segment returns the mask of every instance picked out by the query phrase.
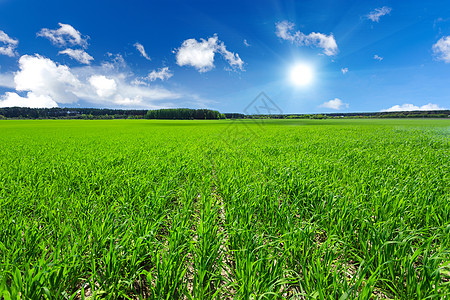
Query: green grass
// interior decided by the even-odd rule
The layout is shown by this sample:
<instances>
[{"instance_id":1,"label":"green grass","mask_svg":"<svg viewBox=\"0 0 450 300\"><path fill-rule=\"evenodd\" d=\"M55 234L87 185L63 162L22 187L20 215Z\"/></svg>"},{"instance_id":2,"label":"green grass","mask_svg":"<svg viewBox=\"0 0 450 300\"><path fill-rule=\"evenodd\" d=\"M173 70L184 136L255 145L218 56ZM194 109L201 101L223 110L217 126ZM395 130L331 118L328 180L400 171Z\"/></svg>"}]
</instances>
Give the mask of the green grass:
<instances>
[{"instance_id":1,"label":"green grass","mask_svg":"<svg viewBox=\"0 0 450 300\"><path fill-rule=\"evenodd\" d=\"M0 121L0 295L5 299L384 299L450 299L450 120L385 120L336 120L152 121L145 120L89 121L46 120L34 121Z\"/></svg>"}]
</instances>

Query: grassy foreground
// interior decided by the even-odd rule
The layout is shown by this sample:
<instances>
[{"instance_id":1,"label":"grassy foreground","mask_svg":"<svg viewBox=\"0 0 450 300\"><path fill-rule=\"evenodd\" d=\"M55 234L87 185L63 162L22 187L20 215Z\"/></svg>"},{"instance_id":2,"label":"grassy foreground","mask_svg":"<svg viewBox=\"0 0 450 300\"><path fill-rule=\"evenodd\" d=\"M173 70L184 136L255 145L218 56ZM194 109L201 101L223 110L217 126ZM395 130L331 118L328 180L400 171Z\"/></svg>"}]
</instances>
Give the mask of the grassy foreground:
<instances>
[{"instance_id":1,"label":"grassy foreground","mask_svg":"<svg viewBox=\"0 0 450 300\"><path fill-rule=\"evenodd\" d=\"M332 120L160 121L138 120L104 121L43 121L0 121L0 294L7 299L292 299L450 299L450 120Z\"/></svg>"}]
</instances>

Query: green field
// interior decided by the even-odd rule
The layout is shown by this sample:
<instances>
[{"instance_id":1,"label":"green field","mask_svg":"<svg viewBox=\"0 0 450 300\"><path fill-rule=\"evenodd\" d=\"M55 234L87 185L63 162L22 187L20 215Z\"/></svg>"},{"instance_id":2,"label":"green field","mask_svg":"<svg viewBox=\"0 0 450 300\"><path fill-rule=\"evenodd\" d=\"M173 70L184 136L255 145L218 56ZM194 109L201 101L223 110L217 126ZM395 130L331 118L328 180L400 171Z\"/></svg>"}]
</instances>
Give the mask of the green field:
<instances>
[{"instance_id":1,"label":"green field","mask_svg":"<svg viewBox=\"0 0 450 300\"><path fill-rule=\"evenodd\" d=\"M66 120L0 121L0 291L6 299L259 299L450 299L450 120L420 120L335 120L157 121L141 120L97 121Z\"/></svg>"}]
</instances>

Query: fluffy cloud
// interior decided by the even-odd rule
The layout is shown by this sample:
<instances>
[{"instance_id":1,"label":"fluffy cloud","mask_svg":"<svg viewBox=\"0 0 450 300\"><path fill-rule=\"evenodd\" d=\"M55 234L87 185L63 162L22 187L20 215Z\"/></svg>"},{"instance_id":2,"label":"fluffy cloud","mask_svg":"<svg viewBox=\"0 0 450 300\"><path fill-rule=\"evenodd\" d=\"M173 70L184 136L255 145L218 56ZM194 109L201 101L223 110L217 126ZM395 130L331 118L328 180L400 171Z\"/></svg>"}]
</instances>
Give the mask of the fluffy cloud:
<instances>
[{"instance_id":1,"label":"fluffy cloud","mask_svg":"<svg viewBox=\"0 0 450 300\"><path fill-rule=\"evenodd\" d=\"M287 21L284 21L276 23L276 35L280 38L291 42L300 46L306 46L322 48L325 55L330 56L336 55L338 52L338 47L333 35L333 34L328 35L320 33L313 32L307 35L299 31L293 32L295 24Z\"/></svg>"},{"instance_id":2,"label":"fluffy cloud","mask_svg":"<svg viewBox=\"0 0 450 300\"><path fill-rule=\"evenodd\" d=\"M341 68L341 70L342 74L346 74L349 70L348 68Z\"/></svg>"},{"instance_id":3,"label":"fluffy cloud","mask_svg":"<svg viewBox=\"0 0 450 300\"><path fill-rule=\"evenodd\" d=\"M181 47L177 51L176 58L178 66L182 66L189 65L194 67L200 72L206 72L214 68L214 58L216 50L217 40L217 36L209 38L208 40L201 39L201 43L194 39L188 39L183 42Z\"/></svg>"},{"instance_id":4,"label":"fluffy cloud","mask_svg":"<svg viewBox=\"0 0 450 300\"><path fill-rule=\"evenodd\" d=\"M109 97L113 95L116 91L117 89L117 85L114 79L110 79L102 75L93 75L88 80L92 87L94 87L96 91L96 94L100 97Z\"/></svg>"},{"instance_id":5,"label":"fluffy cloud","mask_svg":"<svg viewBox=\"0 0 450 300\"><path fill-rule=\"evenodd\" d=\"M86 48L88 44L87 41L90 38L87 36L82 36L80 32L70 25L66 24L58 23L60 28L54 30L45 28L41 29L41 31L37 33L37 36L43 37L48 39L55 45L59 47L63 47L68 45L75 46L80 46Z\"/></svg>"},{"instance_id":6,"label":"fluffy cloud","mask_svg":"<svg viewBox=\"0 0 450 300\"><path fill-rule=\"evenodd\" d=\"M119 107L146 108L150 109L167 107L175 105L164 101L181 99L182 95L177 92L170 91L162 87L150 86L138 86L132 82L136 81L131 73L126 69L126 66L119 67L110 63L105 63L100 66L90 67L90 66L74 68L73 73L77 75L84 84L83 88L77 89L76 93L80 99L83 99L96 104L109 107ZM117 56L112 55L113 60L117 58Z\"/></svg>"},{"instance_id":7,"label":"fluffy cloud","mask_svg":"<svg viewBox=\"0 0 450 300\"><path fill-rule=\"evenodd\" d=\"M134 46L140 53L144 58L150 61L151 61L150 57L148 55L145 50L143 45L137 42L134 45Z\"/></svg>"},{"instance_id":8,"label":"fluffy cloud","mask_svg":"<svg viewBox=\"0 0 450 300\"><path fill-rule=\"evenodd\" d=\"M165 68L159 68L156 72L156 69L149 73L148 78L149 81L154 81L158 79L162 80L163 81L168 79L172 77L173 75L173 74L169 69L168 67L163 67Z\"/></svg>"},{"instance_id":9,"label":"fluffy cloud","mask_svg":"<svg viewBox=\"0 0 450 300\"><path fill-rule=\"evenodd\" d=\"M58 105L51 97L44 95L37 95L32 92L28 92L26 97L22 97L16 93L12 92L8 92L0 98L0 107L18 107L41 108L45 108L58 107Z\"/></svg>"},{"instance_id":10,"label":"fluffy cloud","mask_svg":"<svg viewBox=\"0 0 450 300\"><path fill-rule=\"evenodd\" d=\"M0 55L4 55L12 57L16 56L17 54L15 50L19 42L17 39L14 39L8 36L4 31L0 30Z\"/></svg>"},{"instance_id":11,"label":"fluffy cloud","mask_svg":"<svg viewBox=\"0 0 450 300\"><path fill-rule=\"evenodd\" d=\"M0 85L9 88L14 88L17 92L9 92L0 97L1 106L46 107L65 106L63 104L76 103L80 98L95 105L120 108L141 108L152 109L177 106L169 101L183 99L183 101L193 101L194 105L199 105L203 100L196 99L197 96L190 93L186 95L171 91L161 87L146 86L144 87L130 84L133 74L127 71L121 71L118 67L111 68L111 63L94 66L85 66L73 68L55 63L50 59L37 55L24 55L19 60L19 69L14 76L13 87L9 80L10 74L0 74L0 78L7 78L9 83ZM27 92L26 96L21 96L20 91ZM118 56L110 56L115 60Z\"/></svg>"},{"instance_id":12,"label":"fluffy cloud","mask_svg":"<svg viewBox=\"0 0 450 300\"><path fill-rule=\"evenodd\" d=\"M41 31L37 33L37 36L43 37L48 39L55 45L59 47L74 46L78 46L84 49L86 49L88 45L87 40L90 38L87 36L82 36L80 32L70 25L66 24L58 23L60 28L54 30L46 28L41 29ZM85 51L81 49L74 49L68 48L57 53L59 54L65 54L83 64L89 65L94 58Z\"/></svg>"},{"instance_id":13,"label":"fluffy cloud","mask_svg":"<svg viewBox=\"0 0 450 300\"><path fill-rule=\"evenodd\" d=\"M320 107L332 109L337 110L339 110L343 108L348 108L349 106L349 104L347 103L343 103L341 99L336 98L326 102L321 105L320 106Z\"/></svg>"},{"instance_id":14,"label":"fluffy cloud","mask_svg":"<svg viewBox=\"0 0 450 300\"><path fill-rule=\"evenodd\" d=\"M193 39L184 40L180 48L176 49L176 58L178 66L191 66L195 68L200 72L207 72L214 68L214 58L216 53L219 53L228 63L234 70L238 69L243 71L243 62L237 53L233 53L227 50L225 45L222 41L218 40L218 36L216 35L206 40L201 38L200 41Z\"/></svg>"},{"instance_id":15,"label":"fluffy cloud","mask_svg":"<svg viewBox=\"0 0 450 300\"><path fill-rule=\"evenodd\" d=\"M374 59L380 61L384 60L383 59L383 57L378 56L380 55L375 54L373 58Z\"/></svg>"},{"instance_id":16,"label":"fluffy cloud","mask_svg":"<svg viewBox=\"0 0 450 300\"><path fill-rule=\"evenodd\" d=\"M435 55L438 60L442 60L446 63L450 63L450 36L445 36L447 37L443 37L436 42L432 47L434 55Z\"/></svg>"},{"instance_id":17,"label":"fluffy cloud","mask_svg":"<svg viewBox=\"0 0 450 300\"><path fill-rule=\"evenodd\" d=\"M379 22L380 18L380 17L384 16L388 14L392 11L392 8L386 6L382 6L384 7L374 9L374 10L370 12L367 16L367 18L374 22Z\"/></svg>"},{"instance_id":18,"label":"fluffy cloud","mask_svg":"<svg viewBox=\"0 0 450 300\"><path fill-rule=\"evenodd\" d=\"M71 58L76 60L81 63L86 64L90 64L93 59L94 61L94 58L88 54L88 53L83 50L77 49L76 50L68 48L62 51L59 51L58 55L59 54L66 54L71 57Z\"/></svg>"},{"instance_id":19,"label":"fluffy cloud","mask_svg":"<svg viewBox=\"0 0 450 300\"><path fill-rule=\"evenodd\" d=\"M19 66L20 70L15 74L14 80L16 90L21 91L29 91L38 96L47 96L53 99L59 103L71 103L76 102L78 98L74 92L76 90L81 87L81 83L78 79L67 66L58 64L47 58L37 55L33 56L25 55L19 59Z\"/></svg>"},{"instance_id":20,"label":"fluffy cloud","mask_svg":"<svg viewBox=\"0 0 450 300\"><path fill-rule=\"evenodd\" d=\"M445 110L446 108L441 107L437 104L428 103L428 104L419 107L412 104L408 104L396 105L395 105L387 109L381 110L385 112L390 112L409 111L422 111L441 110Z\"/></svg>"}]
</instances>

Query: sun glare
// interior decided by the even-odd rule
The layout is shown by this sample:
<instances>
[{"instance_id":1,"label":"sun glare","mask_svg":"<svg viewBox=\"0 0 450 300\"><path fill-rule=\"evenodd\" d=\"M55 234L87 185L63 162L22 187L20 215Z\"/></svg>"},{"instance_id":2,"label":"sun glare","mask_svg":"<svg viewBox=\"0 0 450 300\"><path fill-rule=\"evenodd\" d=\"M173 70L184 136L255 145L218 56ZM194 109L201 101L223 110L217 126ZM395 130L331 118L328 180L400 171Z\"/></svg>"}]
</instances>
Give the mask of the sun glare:
<instances>
[{"instance_id":1,"label":"sun glare","mask_svg":"<svg viewBox=\"0 0 450 300\"><path fill-rule=\"evenodd\" d=\"M304 86L308 85L312 82L313 78L313 70L310 65L302 64L296 64L291 70L290 75L290 79L293 84L297 86Z\"/></svg>"}]
</instances>

